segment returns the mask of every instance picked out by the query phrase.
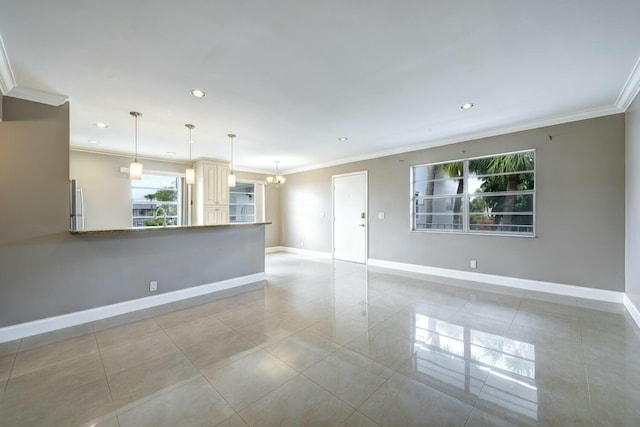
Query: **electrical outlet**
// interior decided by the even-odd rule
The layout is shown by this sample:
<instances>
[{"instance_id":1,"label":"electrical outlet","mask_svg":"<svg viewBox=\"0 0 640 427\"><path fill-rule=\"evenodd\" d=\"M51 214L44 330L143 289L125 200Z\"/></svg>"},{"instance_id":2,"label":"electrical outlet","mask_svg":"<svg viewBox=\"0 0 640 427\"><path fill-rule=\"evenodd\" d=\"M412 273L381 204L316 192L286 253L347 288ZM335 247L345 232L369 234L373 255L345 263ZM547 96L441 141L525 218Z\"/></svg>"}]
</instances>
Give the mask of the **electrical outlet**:
<instances>
[{"instance_id":1,"label":"electrical outlet","mask_svg":"<svg viewBox=\"0 0 640 427\"><path fill-rule=\"evenodd\" d=\"M321 213L320 214L320 219L325 219L325 213L323 212Z\"/></svg>"},{"instance_id":2,"label":"electrical outlet","mask_svg":"<svg viewBox=\"0 0 640 427\"><path fill-rule=\"evenodd\" d=\"M152 292L153 292L157 291L158 287L158 282L156 281L151 281L149 287L149 291Z\"/></svg>"},{"instance_id":3,"label":"electrical outlet","mask_svg":"<svg viewBox=\"0 0 640 427\"><path fill-rule=\"evenodd\" d=\"M379 212L378 215L378 219L382 220L385 219L385 213L383 212Z\"/></svg>"},{"instance_id":4,"label":"electrical outlet","mask_svg":"<svg viewBox=\"0 0 640 427\"><path fill-rule=\"evenodd\" d=\"M470 268L475 269L477 268L477 261L475 260L470 260Z\"/></svg>"}]
</instances>

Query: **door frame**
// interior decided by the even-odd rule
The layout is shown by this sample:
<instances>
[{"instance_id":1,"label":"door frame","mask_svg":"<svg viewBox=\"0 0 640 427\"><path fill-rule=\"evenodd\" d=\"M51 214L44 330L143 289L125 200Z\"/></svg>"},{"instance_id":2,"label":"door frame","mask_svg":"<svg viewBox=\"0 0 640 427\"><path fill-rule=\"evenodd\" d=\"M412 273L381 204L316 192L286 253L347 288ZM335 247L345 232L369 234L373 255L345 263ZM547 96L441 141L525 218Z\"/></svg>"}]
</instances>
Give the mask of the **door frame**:
<instances>
[{"instance_id":1,"label":"door frame","mask_svg":"<svg viewBox=\"0 0 640 427\"><path fill-rule=\"evenodd\" d=\"M331 253L332 259L335 259L335 179L354 175L364 175L365 179L365 236L365 254L364 265L368 265L368 259L369 249L368 245L369 223L368 200L368 170L362 170L364 171L359 171L341 174L332 175L332 194L331 203L332 209L331 228L332 232L331 237Z\"/></svg>"}]
</instances>

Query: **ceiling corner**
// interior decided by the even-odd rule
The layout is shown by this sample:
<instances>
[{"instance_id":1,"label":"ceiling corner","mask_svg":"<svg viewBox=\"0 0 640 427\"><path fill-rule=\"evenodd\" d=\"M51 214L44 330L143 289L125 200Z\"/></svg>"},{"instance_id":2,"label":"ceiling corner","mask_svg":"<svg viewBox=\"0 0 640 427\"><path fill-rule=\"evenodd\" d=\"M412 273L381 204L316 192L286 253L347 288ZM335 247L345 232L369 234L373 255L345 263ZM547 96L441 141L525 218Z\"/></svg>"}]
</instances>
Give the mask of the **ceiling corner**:
<instances>
[{"instance_id":1,"label":"ceiling corner","mask_svg":"<svg viewBox=\"0 0 640 427\"><path fill-rule=\"evenodd\" d=\"M55 106L60 106L69 100L69 97L65 95L51 93L34 89L19 86L15 86L5 95L12 97L34 102Z\"/></svg>"},{"instance_id":2,"label":"ceiling corner","mask_svg":"<svg viewBox=\"0 0 640 427\"><path fill-rule=\"evenodd\" d=\"M0 89L5 96L10 91L16 86L13 72L10 63L1 35L0 36Z\"/></svg>"},{"instance_id":3,"label":"ceiling corner","mask_svg":"<svg viewBox=\"0 0 640 427\"><path fill-rule=\"evenodd\" d=\"M623 112L627 110L636 97L640 90L640 58L638 58L619 95L616 101L616 106Z\"/></svg>"}]
</instances>

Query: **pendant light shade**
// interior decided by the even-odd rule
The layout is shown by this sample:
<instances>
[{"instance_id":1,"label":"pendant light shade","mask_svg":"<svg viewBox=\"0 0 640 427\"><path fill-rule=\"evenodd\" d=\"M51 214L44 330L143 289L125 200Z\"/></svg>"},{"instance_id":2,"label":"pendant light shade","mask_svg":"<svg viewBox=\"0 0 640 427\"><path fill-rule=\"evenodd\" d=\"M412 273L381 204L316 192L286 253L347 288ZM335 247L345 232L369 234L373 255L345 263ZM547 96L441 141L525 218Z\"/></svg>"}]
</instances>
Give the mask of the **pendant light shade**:
<instances>
[{"instance_id":1,"label":"pendant light shade","mask_svg":"<svg viewBox=\"0 0 640 427\"><path fill-rule=\"evenodd\" d=\"M273 176L268 176L265 180L270 184L283 184L286 182L286 178L284 176L280 175L279 168L279 161L275 161L276 168L275 169L275 175Z\"/></svg>"},{"instance_id":2,"label":"pendant light shade","mask_svg":"<svg viewBox=\"0 0 640 427\"><path fill-rule=\"evenodd\" d=\"M134 161L130 164L129 169L130 179L137 180L142 178L143 167L142 163L138 162L137 156L138 136L138 117L142 116L142 114L138 112L130 112L130 115L134 117L135 127L135 135L134 139L135 143L135 148Z\"/></svg>"},{"instance_id":3,"label":"pendant light shade","mask_svg":"<svg viewBox=\"0 0 640 427\"><path fill-rule=\"evenodd\" d=\"M228 176L228 186L231 187L235 187L237 181L236 176L234 172L234 138L237 136L234 134L228 134L229 139L230 137L231 143L231 157L230 168Z\"/></svg>"},{"instance_id":4,"label":"pendant light shade","mask_svg":"<svg viewBox=\"0 0 640 427\"><path fill-rule=\"evenodd\" d=\"M142 178L143 164L137 161L133 161L135 162L130 163L129 170L130 179L139 180Z\"/></svg>"},{"instance_id":5,"label":"pendant light shade","mask_svg":"<svg viewBox=\"0 0 640 427\"><path fill-rule=\"evenodd\" d=\"M189 130L189 141L188 139L189 147L189 158L190 166L185 170L185 174L186 184L189 185L195 184L195 170L191 167L192 157L192 144L196 143L192 138L192 131L196 126L192 124L184 124Z\"/></svg>"},{"instance_id":6,"label":"pendant light shade","mask_svg":"<svg viewBox=\"0 0 640 427\"><path fill-rule=\"evenodd\" d=\"M195 183L195 170L192 168L188 168L185 170L186 184L191 185Z\"/></svg>"}]
</instances>

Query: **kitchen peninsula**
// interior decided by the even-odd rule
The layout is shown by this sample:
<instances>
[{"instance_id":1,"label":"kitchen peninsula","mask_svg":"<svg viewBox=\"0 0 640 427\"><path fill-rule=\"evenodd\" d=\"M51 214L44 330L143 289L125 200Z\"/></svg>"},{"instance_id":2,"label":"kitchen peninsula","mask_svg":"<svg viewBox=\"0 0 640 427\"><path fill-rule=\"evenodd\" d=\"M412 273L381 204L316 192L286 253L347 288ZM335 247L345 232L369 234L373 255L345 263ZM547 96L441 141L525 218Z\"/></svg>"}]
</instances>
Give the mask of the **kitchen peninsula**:
<instances>
[{"instance_id":1,"label":"kitchen peninsula","mask_svg":"<svg viewBox=\"0 0 640 427\"><path fill-rule=\"evenodd\" d=\"M8 97L3 97L3 120L0 124L0 138L3 142L0 160L0 192L5 202L4 218L0 223L0 342L88 322L169 302L241 286L249 288L263 286L264 274L265 223L207 225L187 227L171 227L134 230L127 229L69 232L69 104L51 106ZM25 176L23 159L29 159L29 178L23 180L20 191L15 190L15 177ZM158 281L158 291L150 292L151 281Z\"/></svg>"},{"instance_id":2,"label":"kitchen peninsula","mask_svg":"<svg viewBox=\"0 0 640 427\"><path fill-rule=\"evenodd\" d=\"M35 280L30 269L15 270L12 279L16 283L24 283L24 291L20 294L17 308L6 307L0 327L0 342L99 319L224 290L246 286L248 290L262 287L265 278L264 257L265 222L246 224L232 224L111 230L71 231L47 237L42 241L32 243L31 253L38 264L47 266L43 280ZM150 282L157 282L157 291L150 292ZM18 308L28 306L29 310Z\"/></svg>"}]
</instances>

